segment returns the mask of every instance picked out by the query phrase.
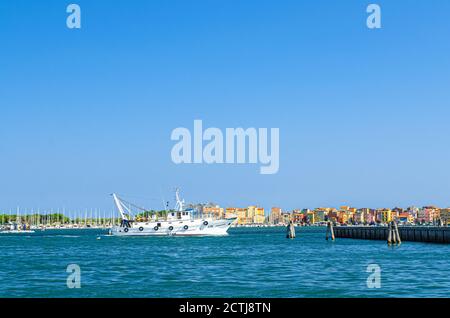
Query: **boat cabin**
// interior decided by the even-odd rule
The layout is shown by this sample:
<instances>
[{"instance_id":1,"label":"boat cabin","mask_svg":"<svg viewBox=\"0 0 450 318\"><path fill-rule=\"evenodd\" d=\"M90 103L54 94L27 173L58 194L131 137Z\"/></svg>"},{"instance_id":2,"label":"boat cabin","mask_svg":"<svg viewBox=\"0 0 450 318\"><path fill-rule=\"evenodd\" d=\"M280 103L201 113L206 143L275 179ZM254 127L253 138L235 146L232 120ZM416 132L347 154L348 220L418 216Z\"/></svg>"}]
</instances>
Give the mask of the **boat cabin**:
<instances>
[{"instance_id":1,"label":"boat cabin","mask_svg":"<svg viewBox=\"0 0 450 318\"><path fill-rule=\"evenodd\" d=\"M185 210L183 211L170 211L167 216L167 221L188 221L193 219L193 210Z\"/></svg>"}]
</instances>

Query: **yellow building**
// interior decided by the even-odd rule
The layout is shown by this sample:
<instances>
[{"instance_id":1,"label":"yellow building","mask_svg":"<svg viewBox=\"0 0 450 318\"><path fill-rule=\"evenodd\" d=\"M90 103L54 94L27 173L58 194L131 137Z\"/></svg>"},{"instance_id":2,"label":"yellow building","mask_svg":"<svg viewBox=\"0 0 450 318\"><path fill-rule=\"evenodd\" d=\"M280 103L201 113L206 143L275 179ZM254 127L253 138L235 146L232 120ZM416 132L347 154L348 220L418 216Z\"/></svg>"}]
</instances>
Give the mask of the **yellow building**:
<instances>
[{"instance_id":1,"label":"yellow building","mask_svg":"<svg viewBox=\"0 0 450 318\"><path fill-rule=\"evenodd\" d=\"M248 224L246 225L253 224L253 222L254 218L252 218L246 217L243 222L243 224Z\"/></svg>"},{"instance_id":2,"label":"yellow building","mask_svg":"<svg viewBox=\"0 0 450 318\"><path fill-rule=\"evenodd\" d=\"M440 209L440 217L442 220L444 225L445 224L450 225L450 208Z\"/></svg>"},{"instance_id":3,"label":"yellow building","mask_svg":"<svg viewBox=\"0 0 450 318\"><path fill-rule=\"evenodd\" d=\"M248 224L247 213L247 209L241 208L237 208L236 210L236 214L238 218L238 224L242 225L243 224Z\"/></svg>"},{"instance_id":4,"label":"yellow building","mask_svg":"<svg viewBox=\"0 0 450 318\"><path fill-rule=\"evenodd\" d=\"M237 217L237 215L236 208L226 208L225 212L225 216L226 218L230 218Z\"/></svg>"},{"instance_id":5,"label":"yellow building","mask_svg":"<svg viewBox=\"0 0 450 318\"><path fill-rule=\"evenodd\" d=\"M264 208L256 208L256 215L265 216L265 212Z\"/></svg>"},{"instance_id":6,"label":"yellow building","mask_svg":"<svg viewBox=\"0 0 450 318\"><path fill-rule=\"evenodd\" d=\"M240 225L247 224L248 220L247 219L247 209L239 208L226 208L226 217L237 217L237 223Z\"/></svg>"},{"instance_id":7,"label":"yellow building","mask_svg":"<svg viewBox=\"0 0 450 318\"><path fill-rule=\"evenodd\" d=\"M203 207L203 214L213 217L218 218L222 218L224 215L224 209L218 206L213 206L215 207Z\"/></svg>"},{"instance_id":8,"label":"yellow building","mask_svg":"<svg viewBox=\"0 0 450 318\"><path fill-rule=\"evenodd\" d=\"M392 211L389 209L381 209L377 211L377 220L381 221L383 223L387 223L392 221Z\"/></svg>"},{"instance_id":9,"label":"yellow building","mask_svg":"<svg viewBox=\"0 0 450 318\"><path fill-rule=\"evenodd\" d=\"M353 207L347 206L341 206L340 209L342 211L347 211L354 214L355 213L356 213L358 209Z\"/></svg>"},{"instance_id":10,"label":"yellow building","mask_svg":"<svg viewBox=\"0 0 450 318\"><path fill-rule=\"evenodd\" d=\"M257 207L255 206L249 206L247 209L247 217L253 219L256 214Z\"/></svg>"},{"instance_id":11,"label":"yellow building","mask_svg":"<svg viewBox=\"0 0 450 318\"><path fill-rule=\"evenodd\" d=\"M237 222L239 225L258 224L263 224L266 218L265 216L265 212L264 208L259 208L255 206L250 206L247 208L226 208L226 216L235 216L238 218Z\"/></svg>"},{"instance_id":12,"label":"yellow building","mask_svg":"<svg viewBox=\"0 0 450 318\"><path fill-rule=\"evenodd\" d=\"M261 224L265 223L266 218L265 216L257 215L254 218L253 223L256 224Z\"/></svg>"},{"instance_id":13,"label":"yellow building","mask_svg":"<svg viewBox=\"0 0 450 318\"><path fill-rule=\"evenodd\" d=\"M250 206L246 209L246 213L245 220L243 220L242 224L250 224L254 223L257 224L261 224L265 222L265 215L264 208L260 208L256 206Z\"/></svg>"},{"instance_id":14,"label":"yellow building","mask_svg":"<svg viewBox=\"0 0 450 318\"><path fill-rule=\"evenodd\" d=\"M253 223L257 224L261 224L265 223L266 218L265 213L265 212L264 208L256 208L254 217L253 218Z\"/></svg>"}]
</instances>

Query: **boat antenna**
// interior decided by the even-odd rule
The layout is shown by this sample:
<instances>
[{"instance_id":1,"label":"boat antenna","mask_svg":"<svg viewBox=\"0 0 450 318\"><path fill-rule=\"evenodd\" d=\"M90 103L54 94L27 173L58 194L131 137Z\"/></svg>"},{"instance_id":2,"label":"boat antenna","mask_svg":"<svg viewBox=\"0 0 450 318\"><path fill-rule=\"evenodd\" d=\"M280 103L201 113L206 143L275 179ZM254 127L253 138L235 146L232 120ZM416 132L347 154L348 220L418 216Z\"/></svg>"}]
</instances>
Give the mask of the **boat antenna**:
<instances>
[{"instance_id":1,"label":"boat antenna","mask_svg":"<svg viewBox=\"0 0 450 318\"><path fill-rule=\"evenodd\" d=\"M163 210L166 211L166 203L163 193L162 188L160 188L160 192L163 208Z\"/></svg>"},{"instance_id":2,"label":"boat antenna","mask_svg":"<svg viewBox=\"0 0 450 318\"><path fill-rule=\"evenodd\" d=\"M179 196L180 190L179 188L176 188L175 195L176 203L175 210L179 212L182 212L184 208L184 205L185 201L180 199L180 194Z\"/></svg>"}]
</instances>

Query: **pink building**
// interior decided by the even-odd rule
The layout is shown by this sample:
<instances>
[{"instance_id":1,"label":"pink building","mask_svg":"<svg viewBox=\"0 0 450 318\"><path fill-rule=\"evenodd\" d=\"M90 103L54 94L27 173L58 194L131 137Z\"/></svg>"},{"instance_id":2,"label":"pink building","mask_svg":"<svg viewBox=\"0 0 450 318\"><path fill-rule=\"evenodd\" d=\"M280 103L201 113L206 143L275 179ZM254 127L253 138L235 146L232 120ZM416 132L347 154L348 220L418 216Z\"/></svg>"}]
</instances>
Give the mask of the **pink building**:
<instances>
[{"instance_id":1,"label":"pink building","mask_svg":"<svg viewBox=\"0 0 450 318\"><path fill-rule=\"evenodd\" d=\"M418 213L417 218L420 222L431 223L438 220L440 217L440 209L436 207L432 206L427 206L420 209L419 209Z\"/></svg>"}]
</instances>

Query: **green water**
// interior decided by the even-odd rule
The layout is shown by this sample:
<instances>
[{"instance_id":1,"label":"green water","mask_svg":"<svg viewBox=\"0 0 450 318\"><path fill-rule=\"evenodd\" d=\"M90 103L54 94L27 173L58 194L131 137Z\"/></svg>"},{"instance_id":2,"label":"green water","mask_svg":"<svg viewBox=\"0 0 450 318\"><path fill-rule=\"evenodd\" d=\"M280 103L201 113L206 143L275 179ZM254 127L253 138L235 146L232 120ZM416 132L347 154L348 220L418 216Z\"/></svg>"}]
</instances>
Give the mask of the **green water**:
<instances>
[{"instance_id":1,"label":"green water","mask_svg":"<svg viewBox=\"0 0 450 318\"><path fill-rule=\"evenodd\" d=\"M125 238L107 236L105 231L95 230L55 230L26 235L0 235L1 260L0 265L0 297L448 297L450 293L450 246L445 245L405 242L399 247L387 247L386 242L342 239L332 242L325 241L325 230L321 228L297 228L297 240L286 240L285 230L280 228L231 228L229 237L157 237ZM66 269L69 264L78 264L81 270L81 289L68 289L66 282L68 275ZM367 285L367 268L371 263L381 267L381 289L370 289Z\"/></svg>"}]
</instances>

